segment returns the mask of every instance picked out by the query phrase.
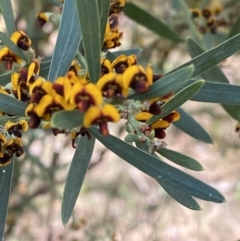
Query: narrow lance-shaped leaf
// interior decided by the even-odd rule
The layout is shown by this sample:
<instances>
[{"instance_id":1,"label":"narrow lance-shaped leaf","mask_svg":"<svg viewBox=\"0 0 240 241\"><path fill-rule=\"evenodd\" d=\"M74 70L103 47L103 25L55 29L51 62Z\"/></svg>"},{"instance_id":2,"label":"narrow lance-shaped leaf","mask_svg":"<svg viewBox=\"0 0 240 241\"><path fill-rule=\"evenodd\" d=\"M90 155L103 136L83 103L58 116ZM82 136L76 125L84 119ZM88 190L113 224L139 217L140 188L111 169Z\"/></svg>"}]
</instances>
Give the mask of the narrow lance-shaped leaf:
<instances>
[{"instance_id":1,"label":"narrow lance-shaped leaf","mask_svg":"<svg viewBox=\"0 0 240 241\"><path fill-rule=\"evenodd\" d=\"M101 45L101 31L98 4L97 0L91 0L93 1L85 0L75 0L79 16L80 24L82 32L82 36L84 49L84 55L86 58L90 80L90 81L96 83L100 76L100 54L102 46Z\"/></svg>"},{"instance_id":2,"label":"narrow lance-shaped leaf","mask_svg":"<svg viewBox=\"0 0 240 241\"><path fill-rule=\"evenodd\" d=\"M181 153L179 153L175 151L168 149L159 149L157 152L161 155L168 159L169 160L179 165L195 171L200 171L204 170L204 169L200 163L194 159Z\"/></svg>"},{"instance_id":3,"label":"narrow lance-shaped leaf","mask_svg":"<svg viewBox=\"0 0 240 241\"><path fill-rule=\"evenodd\" d=\"M214 103L218 103L232 105L240 105L240 86L222 83L221 83L206 81L200 91L190 99L192 100L202 102ZM194 83L195 81L190 80L189 83Z\"/></svg>"},{"instance_id":4,"label":"narrow lance-shaped leaf","mask_svg":"<svg viewBox=\"0 0 240 241\"><path fill-rule=\"evenodd\" d=\"M219 67L217 66L216 66L202 74L201 75L205 80L210 81L216 81L224 83L229 83L228 79L226 77ZM235 119L239 121L240 121L240 106L238 105L233 105L229 106L229 105L222 104L222 107ZM191 39L189 38L187 42L188 46L189 54L190 52L191 57L193 57L202 53L203 53L203 49L199 46ZM225 51L227 52L228 50L226 49ZM238 34L236 37L239 36ZM231 38L234 39L235 37Z\"/></svg>"},{"instance_id":5,"label":"narrow lance-shaped leaf","mask_svg":"<svg viewBox=\"0 0 240 241\"><path fill-rule=\"evenodd\" d=\"M12 5L11 0L0 0L0 4L1 12L3 16L7 31L9 36L15 31L16 31L16 29L14 17Z\"/></svg>"},{"instance_id":6,"label":"narrow lance-shaped leaf","mask_svg":"<svg viewBox=\"0 0 240 241\"><path fill-rule=\"evenodd\" d=\"M133 99L142 100L147 100L161 96L164 96L168 94L177 90L178 89L187 82L194 71L194 67L192 65L182 68L175 72L165 76L159 80L155 82L150 86L148 91L145 93L139 94L135 94L129 97L129 98Z\"/></svg>"},{"instance_id":7,"label":"narrow lance-shaped leaf","mask_svg":"<svg viewBox=\"0 0 240 241\"><path fill-rule=\"evenodd\" d=\"M93 135L104 145L111 151L132 165L136 167L145 173L156 179L156 180L169 187L180 191L188 195L196 197L204 200L209 201L220 203L225 201L224 197L216 190L208 185L173 167L163 162L159 159L121 140L116 137L111 135L107 136L102 136L97 128L93 127L88 131Z\"/></svg>"},{"instance_id":8,"label":"narrow lance-shaped leaf","mask_svg":"<svg viewBox=\"0 0 240 241\"><path fill-rule=\"evenodd\" d=\"M0 240L4 240L4 231L7 213L8 207L9 195L11 190L12 176L14 164L14 159L16 158L12 158L12 162L7 166L3 167L0 167Z\"/></svg>"},{"instance_id":9,"label":"narrow lance-shaped leaf","mask_svg":"<svg viewBox=\"0 0 240 241\"><path fill-rule=\"evenodd\" d=\"M190 209L195 210L201 210L201 207L199 205L191 196L181 192L178 190L171 188L164 184L160 182L159 183L168 194L178 202L184 206Z\"/></svg>"},{"instance_id":10,"label":"narrow lance-shaped leaf","mask_svg":"<svg viewBox=\"0 0 240 241\"><path fill-rule=\"evenodd\" d=\"M20 101L12 97L2 93L0 93L0 111L9 114L19 116L24 116L25 114L25 110L27 106L27 103Z\"/></svg>"},{"instance_id":11,"label":"narrow lance-shaped leaf","mask_svg":"<svg viewBox=\"0 0 240 241\"><path fill-rule=\"evenodd\" d=\"M175 0L177 3L178 1L178 3L184 14L184 16L186 20L191 33L191 35L196 42L200 44L198 45L203 45L203 43L198 32L196 27L194 23L193 22L191 15L190 10L185 1L186 0Z\"/></svg>"},{"instance_id":12,"label":"narrow lance-shaped leaf","mask_svg":"<svg viewBox=\"0 0 240 241\"><path fill-rule=\"evenodd\" d=\"M106 27L107 22L109 13L110 3L111 0L98 0L98 5L100 16L101 33L101 46L103 43L105 33Z\"/></svg>"},{"instance_id":13,"label":"narrow lance-shaped leaf","mask_svg":"<svg viewBox=\"0 0 240 241\"><path fill-rule=\"evenodd\" d=\"M188 86L182 90L177 93L177 94L173 96L173 98L166 102L162 107L162 111L159 115L155 115L150 118L147 122L147 124L152 124L158 120L166 116L176 109L188 100L195 94L199 91L204 83L203 79L198 81Z\"/></svg>"},{"instance_id":14,"label":"narrow lance-shaped leaf","mask_svg":"<svg viewBox=\"0 0 240 241\"><path fill-rule=\"evenodd\" d=\"M77 199L85 177L91 158L95 142L95 138L88 140L86 136L85 137L81 137L81 138L78 143L74 156L72 160L64 190L62 204L61 215L63 224L67 224L71 215Z\"/></svg>"},{"instance_id":15,"label":"narrow lance-shaped leaf","mask_svg":"<svg viewBox=\"0 0 240 241\"><path fill-rule=\"evenodd\" d=\"M68 111L62 110L62 111L55 112L51 118L50 122L52 127L58 128L61 129L70 129L82 126L84 114L77 110Z\"/></svg>"},{"instance_id":16,"label":"narrow lance-shaped leaf","mask_svg":"<svg viewBox=\"0 0 240 241\"><path fill-rule=\"evenodd\" d=\"M75 1L65 1L63 7L63 11L58 35L51 63L48 79L53 82L56 78L60 76L64 76L67 72L75 55L79 45L80 41L81 34L81 30L79 24Z\"/></svg>"},{"instance_id":17,"label":"narrow lance-shaped leaf","mask_svg":"<svg viewBox=\"0 0 240 241\"><path fill-rule=\"evenodd\" d=\"M12 52L21 58L26 61L28 61L27 57L21 49L15 44L14 43L12 40L3 33L0 30L0 39L2 40L3 44L7 46Z\"/></svg>"},{"instance_id":18,"label":"narrow lance-shaped leaf","mask_svg":"<svg viewBox=\"0 0 240 241\"><path fill-rule=\"evenodd\" d=\"M232 27L231 28L231 29L229 33L228 38L230 38L240 33L240 16L238 16L237 21L236 19Z\"/></svg>"},{"instance_id":19,"label":"narrow lance-shaped leaf","mask_svg":"<svg viewBox=\"0 0 240 241\"><path fill-rule=\"evenodd\" d=\"M129 2L124 6L123 10L126 16L127 16L135 21L140 24L164 38L166 38L172 40L176 42L180 42L184 40L177 34L172 30L164 23L160 20L155 17L148 12L140 8L136 5L133 3Z\"/></svg>"},{"instance_id":20,"label":"narrow lance-shaped leaf","mask_svg":"<svg viewBox=\"0 0 240 241\"><path fill-rule=\"evenodd\" d=\"M212 144L213 142L211 138L208 133L204 130L202 126L188 114L181 108L178 108L177 111L178 111L180 115L180 119L172 124L184 132L196 139L202 141L206 143Z\"/></svg>"},{"instance_id":21,"label":"narrow lance-shaped leaf","mask_svg":"<svg viewBox=\"0 0 240 241\"><path fill-rule=\"evenodd\" d=\"M214 48L201 54L201 55L195 57L191 60L182 65L168 73L169 74L178 70L179 69L189 65L194 64L195 68L195 70L192 76L193 77L202 73L213 67L239 50L240 40L240 34L237 35L227 40L221 44Z\"/></svg>"},{"instance_id":22,"label":"narrow lance-shaped leaf","mask_svg":"<svg viewBox=\"0 0 240 241\"><path fill-rule=\"evenodd\" d=\"M126 56L133 54L137 55L141 53L142 51L142 49L140 48L133 48L131 49L126 50L122 50L111 52L112 51L107 51L107 53L106 57L112 62L114 59L123 54L128 55Z\"/></svg>"},{"instance_id":23,"label":"narrow lance-shaped leaf","mask_svg":"<svg viewBox=\"0 0 240 241\"><path fill-rule=\"evenodd\" d=\"M9 83L11 79L11 74L15 71L9 71L5 72L5 73L0 75L0 85L4 86L8 84Z\"/></svg>"}]
</instances>

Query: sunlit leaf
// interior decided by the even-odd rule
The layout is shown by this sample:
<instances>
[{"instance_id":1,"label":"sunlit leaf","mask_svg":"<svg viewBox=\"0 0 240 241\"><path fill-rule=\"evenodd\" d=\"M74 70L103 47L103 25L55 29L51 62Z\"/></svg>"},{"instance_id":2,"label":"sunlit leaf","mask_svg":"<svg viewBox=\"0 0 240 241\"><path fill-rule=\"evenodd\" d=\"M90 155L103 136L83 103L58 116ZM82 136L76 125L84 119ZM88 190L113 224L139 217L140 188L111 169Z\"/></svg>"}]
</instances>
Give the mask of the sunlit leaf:
<instances>
[{"instance_id":1,"label":"sunlit leaf","mask_svg":"<svg viewBox=\"0 0 240 241\"><path fill-rule=\"evenodd\" d=\"M0 4L1 12L3 16L7 31L9 36L15 31L16 31L16 29L14 17L12 6L11 0L0 0Z\"/></svg>"},{"instance_id":2,"label":"sunlit leaf","mask_svg":"<svg viewBox=\"0 0 240 241\"><path fill-rule=\"evenodd\" d=\"M111 62L119 56L123 54L126 54L124 55L128 56L132 54L138 55L139 54L142 52L142 49L138 48L135 48L126 50L113 51L115 52L108 51L106 57L106 58L110 60Z\"/></svg>"},{"instance_id":3,"label":"sunlit leaf","mask_svg":"<svg viewBox=\"0 0 240 241\"><path fill-rule=\"evenodd\" d=\"M11 51L21 58L26 61L28 61L28 58L27 57L22 50L23 49L21 49L15 44L14 44L12 40L3 33L0 30L0 39L2 40L3 44L7 46Z\"/></svg>"},{"instance_id":4,"label":"sunlit leaf","mask_svg":"<svg viewBox=\"0 0 240 241\"><path fill-rule=\"evenodd\" d=\"M201 73L201 75L205 80L210 81L215 81L225 83L229 83L228 79L226 77L219 67L217 66L214 67L205 72ZM187 42L188 46L189 54L190 52L191 57L193 57L202 53L203 53L203 54L199 56L205 55L204 54L202 48L196 44L193 40L189 38ZM222 107L235 119L239 121L240 121L240 106L236 105L231 105L231 106L223 104L222 103ZM224 53L224 49L221 49L222 53ZM229 51L226 48L225 52ZM195 57L194 59L198 58L199 57ZM239 36L238 34L236 37ZM234 39L235 37L231 38Z\"/></svg>"},{"instance_id":5,"label":"sunlit leaf","mask_svg":"<svg viewBox=\"0 0 240 241\"><path fill-rule=\"evenodd\" d=\"M8 207L9 195L11 190L12 176L14 165L14 159L16 158L12 158L12 162L8 165L6 166L0 167L0 240L4 240L4 231L7 213Z\"/></svg>"},{"instance_id":6,"label":"sunlit leaf","mask_svg":"<svg viewBox=\"0 0 240 241\"><path fill-rule=\"evenodd\" d=\"M101 34L101 43L103 43L106 27L107 22L109 13L110 4L110 0L98 0L98 7L100 15Z\"/></svg>"},{"instance_id":7,"label":"sunlit leaf","mask_svg":"<svg viewBox=\"0 0 240 241\"><path fill-rule=\"evenodd\" d=\"M9 114L19 116L25 116L25 110L27 106L27 103L20 101L12 97L2 93L0 93L0 111Z\"/></svg>"},{"instance_id":8,"label":"sunlit leaf","mask_svg":"<svg viewBox=\"0 0 240 241\"><path fill-rule=\"evenodd\" d=\"M63 7L63 11L59 29L59 31L51 63L48 79L53 82L56 78L60 76L64 76L67 72L75 55L78 48L80 42L81 32L79 25L78 17L78 13L77 13L75 1L65 1Z\"/></svg>"},{"instance_id":9,"label":"sunlit leaf","mask_svg":"<svg viewBox=\"0 0 240 241\"><path fill-rule=\"evenodd\" d=\"M142 100L148 100L157 97L164 96L180 88L183 84L187 82L194 71L194 67L192 66L187 66L187 67L180 69L177 71L165 76L159 80L155 82L150 86L148 91L145 93L139 94L135 94L129 97L129 98L133 99Z\"/></svg>"},{"instance_id":10,"label":"sunlit leaf","mask_svg":"<svg viewBox=\"0 0 240 241\"><path fill-rule=\"evenodd\" d=\"M111 151L132 165L154 178L158 181L165 185L169 187L180 191L188 195L196 197L203 200L215 202L220 203L225 201L224 197L216 190L208 185L173 167L163 162L159 159L123 141L116 137L111 135L107 136L102 136L97 128L92 127L89 131L94 136L104 145Z\"/></svg>"},{"instance_id":11,"label":"sunlit leaf","mask_svg":"<svg viewBox=\"0 0 240 241\"><path fill-rule=\"evenodd\" d=\"M97 0L91 0L93 1L85 0L74 0L77 4L77 8L79 16L80 24L82 32L82 36L84 49L84 56L86 57L88 68L90 78L91 82L95 82L99 79L100 75L100 54L102 46L101 45L101 38L100 34L101 30L100 23L99 12Z\"/></svg>"},{"instance_id":12,"label":"sunlit leaf","mask_svg":"<svg viewBox=\"0 0 240 241\"><path fill-rule=\"evenodd\" d=\"M213 67L239 50L240 40L240 34L237 35L227 40L221 44L210 50L205 52L200 55L195 57L191 60L182 65L168 73L169 74L176 71L180 68L182 68L189 65L194 64L195 68L195 70L192 76L193 77L202 73Z\"/></svg>"},{"instance_id":13,"label":"sunlit leaf","mask_svg":"<svg viewBox=\"0 0 240 241\"><path fill-rule=\"evenodd\" d=\"M206 81L199 92L191 98L191 100L203 102L214 103L218 103L232 105L240 105L240 86L222 83L221 83ZM189 81L190 83L195 81Z\"/></svg>"},{"instance_id":14,"label":"sunlit leaf","mask_svg":"<svg viewBox=\"0 0 240 241\"><path fill-rule=\"evenodd\" d=\"M178 190L169 187L169 186L162 184L164 183L159 182L159 183L168 194L178 202L182 204L184 206L190 209L195 210L201 210L201 207L199 205L191 196L181 192Z\"/></svg>"},{"instance_id":15,"label":"sunlit leaf","mask_svg":"<svg viewBox=\"0 0 240 241\"><path fill-rule=\"evenodd\" d=\"M172 124L184 132L196 139L202 141L206 143L212 144L213 142L211 138L208 133L204 130L202 126L181 108L178 108L177 111L178 111L180 115L180 119Z\"/></svg>"},{"instance_id":16,"label":"sunlit leaf","mask_svg":"<svg viewBox=\"0 0 240 241\"><path fill-rule=\"evenodd\" d=\"M168 159L169 160L179 165L187 168L193 170L197 171L201 171L204 170L204 169L200 163L194 159L181 153L172 150L166 149L159 149L157 152L161 155Z\"/></svg>"},{"instance_id":17,"label":"sunlit leaf","mask_svg":"<svg viewBox=\"0 0 240 241\"><path fill-rule=\"evenodd\" d=\"M175 95L168 101L162 106L162 111L159 115L155 115L150 118L147 122L148 124L152 124L158 120L166 116L176 109L188 100L195 94L199 91L204 83L204 81L203 80L199 80L189 85L180 91Z\"/></svg>"},{"instance_id":18,"label":"sunlit leaf","mask_svg":"<svg viewBox=\"0 0 240 241\"><path fill-rule=\"evenodd\" d=\"M231 28L231 29L228 35L228 38L230 38L240 33L240 16L238 16L238 17L235 21L232 27Z\"/></svg>"},{"instance_id":19,"label":"sunlit leaf","mask_svg":"<svg viewBox=\"0 0 240 241\"><path fill-rule=\"evenodd\" d=\"M87 137L82 137L79 141L73 158L69 170L67 179L64 190L62 203L61 214L63 224L66 225L71 215L82 186L91 158L95 142L95 138L92 137L92 139L88 140Z\"/></svg>"},{"instance_id":20,"label":"sunlit leaf","mask_svg":"<svg viewBox=\"0 0 240 241\"><path fill-rule=\"evenodd\" d=\"M124 6L123 10L126 16L127 16L135 21L139 24L140 24L164 38L165 38L178 42L180 42L184 40L164 23L160 20L146 11L142 9L133 3L129 2Z\"/></svg>"},{"instance_id":21,"label":"sunlit leaf","mask_svg":"<svg viewBox=\"0 0 240 241\"><path fill-rule=\"evenodd\" d=\"M61 111L55 112L51 118L50 122L51 126L56 128L63 129L70 129L75 128L81 126L83 122L83 116L85 115L78 110L67 111L63 110Z\"/></svg>"}]
</instances>

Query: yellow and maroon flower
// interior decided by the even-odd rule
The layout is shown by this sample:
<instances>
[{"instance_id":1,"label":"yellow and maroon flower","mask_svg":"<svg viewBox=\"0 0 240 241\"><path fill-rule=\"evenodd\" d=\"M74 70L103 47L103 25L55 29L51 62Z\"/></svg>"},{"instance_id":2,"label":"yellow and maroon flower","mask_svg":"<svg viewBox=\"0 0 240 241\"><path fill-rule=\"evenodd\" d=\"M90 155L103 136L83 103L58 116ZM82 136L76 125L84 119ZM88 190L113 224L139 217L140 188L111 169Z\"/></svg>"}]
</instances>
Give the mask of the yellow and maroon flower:
<instances>
[{"instance_id":1,"label":"yellow and maroon flower","mask_svg":"<svg viewBox=\"0 0 240 241\"><path fill-rule=\"evenodd\" d=\"M118 29L111 30L111 27L109 22L107 22L105 33L104 39L103 48L108 49L114 48L119 46L121 45L120 41L122 37L123 33L121 31L120 33Z\"/></svg>"},{"instance_id":2,"label":"yellow and maroon flower","mask_svg":"<svg viewBox=\"0 0 240 241\"><path fill-rule=\"evenodd\" d=\"M26 63L26 62L15 54L7 47L3 47L0 51L0 61L4 61L5 62L5 66L7 70L11 70L13 65L13 63L15 63L20 66L18 67L23 67Z\"/></svg>"},{"instance_id":3,"label":"yellow and maroon flower","mask_svg":"<svg viewBox=\"0 0 240 241\"><path fill-rule=\"evenodd\" d=\"M40 77L36 79L34 83L30 85L29 92L31 96L31 102L38 104L36 103L40 103L39 102L44 95L48 94L52 96L55 96L57 94L55 90L53 89L53 85L50 81L46 81L41 77Z\"/></svg>"},{"instance_id":4,"label":"yellow and maroon flower","mask_svg":"<svg viewBox=\"0 0 240 241\"><path fill-rule=\"evenodd\" d=\"M52 87L57 93L58 94L62 96L63 96L65 101L68 101L71 95L72 83L71 85L70 79L66 76L64 77L58 77L55 82L54 82ZM73 76L76 78L78 78L75 75Z\"/></svg>"},{"instance_id":5,"label":"yellow and maroon flower","mask_svg":"<svg viewBox=\"0 0 240 241\"><path fill-rule=\"evenodd\" d=\"M150 65L147 66L146 71L142 66L138 65L133 65L126 69L124 73L123 74L122 78L125 90L126 89L130 88L129 87L133 89L138 93L143 93L147 91L148 91L149 87L152 83L153 79L153 72Z\"/></svg>"},{"instance_id":6,"label":"yellow and maroon flower","mask_svg":"<svg viewBox=\"0 0 240 241\"><path fill-rule=\"evenodd\" d=\"M166 137L165 129L169 126L171 122L177 121L180 117L179 113L177 111L173 111L172 113L162 119L161 119L150 125L148 130L146 131L151 131L153 128L155 132L155 137L159 139L162 139ZM135 119L142 122L145 122L153 116L153 115L148 112L141 112L136 115L135 114Z\"/></svg>"},{"instance_id":7,"label":"yellow and maroon flower","mask_svg":"<svg viewBox=\"0 0 240 241\"><path fill-rule=\"evenodd\" d=\"M94 84L93 83L89 83L85 85L83 85L79 83L76 83L72 89L70 100L69 100L71 104L76 105L77 105L79 110L81 111L85 111L91 106L99 106L101 105L103 101L102 94L98 87Z\"/></svg>"},{"instance_id":8,"label":"yellow and maroon flower","mask_svg":"<svg viewBox=\"0 0 240 241\"><path fill-rule=\"evenodd\" d=\"M42 118L47 121L49 121L51 117L51 115L57 111L62 110L71 110L75 109L75 105L71 105L71 104L65 102L64 97L57 94L54 96L49 95L47 94L42 97L39 103L35 106L34 107L33 111L38 117Z\"/></svg>"},{"instance_id":9,"label":"yellow and maroon flower","mask_svg":"<svg viewBox=\"0 0 240 241\"><path fill-rule=\"evenodd\" d=\"M110 4L109 16L110 15L114 13L120 13L122 10L127 1L125 0L112 0Z\"/></svg>"},{"instance_id":10,"label":"yellow and maroon flower","mask_svg":"<svg viewBox=\"0 0 240 241\"><path fill-rule=\"evenodd\" d=\"M115 123L119 121L120 120L120 116L117 110L113 105L109 104L105 104L102 108L99 108L95 106L90 107L85 114L83 122L83 126L88 129L91 125L98 124L101 134L105 136L109 134L108 128L107 126L107 122L113 122Z\"/></svg>"},{"instance_id":11,"label":"yellow and maroon flower","mask_svg":"<svg viewBox=\"0 0 240 241\"><path fill-rule=\"evenodd\" d=\"M20 138L10 138L8 141L1 133L0 135L0 143L1 147L0 154L0 166L4 166L10 164L12 156L15 154L18 157L24 154L24 152Z\"/></svg>"},{"instance_id":12,"label":"yellow and maroon flower","mask_svg":"<svg viewBox=\"0 0 240 241\"><path fill-rule=\"evenodd\" d=\"M79 77L79 73L81 69L81 66L78 61L74 60L73 60L69 69L69 71L72 71L75 75L75 76Z\"/></svg>"},{"instance_id":13,"label":"yellow and maroon flower","mask_svg":"<svg viewBox=\"0 0 240 241\"><path fill-rule=\"evenodd\" d=\"M127 68L133 65L136 65L137 62L136 55L133 54L129 56L127 56L123 54L119 56L112 62L112 67L115 71L115 72L120 74L124 72Z\"/></svg>"},{"instance_id":14,"label":"yellow and maroon flower","mask_svg":"<svg viewBox=\"0 0 240 241\"><path fill-rule=\"evenodd\" d=\"M123 96L126 97L128 93L128 89L124 89L123 83L122 80L121 75L117 75L117 74L112 72L112 73L105 74L104 76L99 79L96 85L100 90L101 91L103 96L109 98L115 97L119 97Z\"/></svg>"},{"instance_id":15,"label":"yellow and maroon flower","mask_svg":"<svg viewBox=\"0 0 240 241\"><path fill-rule=\"evenodd\" d=\"M112 65L109 59L105 58L106 59L101 59L101 76L105 75L106 74L111 73L113 70Z\"/></svg>"},{"instance_id":16,"label":"yellow and maroon flower","mask_svg":"<svg viewBox=\"0 0 240 241\"><path fill-rule=\"evenodd\" d=\"M30 39L23 31L19 30L20 31L15 31L11 36L11 40L20 48L25 51L29 49L31 44L31 40Z\"/></svg>"},{"instance_id":17,"label":"yellow and maroon flower","mask_svg":"<svg viewBox=\"0 0 240 241\"><path fill-rule=\"evenodd\" d=\"M52 14L53 13L49 13L45 12L46 13L42 12L38 14L37 17L39 24L41 27L45 25L45 23L49 22L49 18Z\"/></svg>"},{"instance_id":18,"label":"yellow and maroon flower","mask_svg":"<svg viewBox=\"0 0 240 241\"><path fill-rule=\"evenodd\" d=\"M13 135L20 138L22 136L21 131L25 131L24 132L28 130L28 122L25 120L21 120L18 122L13 122L9 121L5 123L5 128L8 133L10 136Z\"/></svg>"}]
</instances>

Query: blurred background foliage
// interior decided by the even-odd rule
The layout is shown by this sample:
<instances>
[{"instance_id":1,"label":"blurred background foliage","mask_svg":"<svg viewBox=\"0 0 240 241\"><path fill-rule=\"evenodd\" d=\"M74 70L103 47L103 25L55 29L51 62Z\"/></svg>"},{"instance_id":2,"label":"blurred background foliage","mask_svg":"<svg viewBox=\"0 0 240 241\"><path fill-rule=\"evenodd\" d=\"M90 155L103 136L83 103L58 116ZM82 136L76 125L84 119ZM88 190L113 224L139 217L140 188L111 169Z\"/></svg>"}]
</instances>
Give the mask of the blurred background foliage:
<instances>
[{"instance_id":1,"label":"blurred background foliage","mask_svg":"<svg viewBox=\"0 0 240 241\"><path fill-rule=\"evenodd\" d=\"M6 240L41 241L65 240L69 241L78 240L115 240L137 241L156 240L206 240L217 241L236 240L240 238L239 230L240 218L240 184L239 180L240 166L240 140L238 134L234 132L236 122L224 111L220 105L189 101L183 106L211 135L215 145L208 145L195 140L173 127L169 128L168 134L165 140L168 146L175 150L197 158L205 166L205 171L201 173L186 172L197 177L218 189L227 198L227 203L223 204L208 203L199 201L204 211L196 212L187 209L176 202L164 192L162 188L150 178L133 167L120 160L101 145L97 144L84 184L70 223L66 227L62 226L60 215L62 193L68 169L73 153L70 140L63 135L54 136L49 132L38 130L27 132L24 137L25 154L19 161L15 162L14 176L7 220ZM120 19L120 30L124 32L122 46L118 49L139 48L143 50L137 60L144 65L151 62L155 72L164 73L182 64L190 59L184 43L179 44L169 40L161 38L122 15ZM36 17L39 12L48 12L61 13L61 9L51 1L35 0L13 1L17 28L26 32L32 40L32 45L38 56L50 57L54 49L58 27L49 22L41 28ZM185 17L174 1L160 0L139 1L133 0L137 5L161 19L183 37L190 35ZM202 8L209 4L220 4L225 5L230 2L229 7L224 8L223 12L230 20L228 25L218 28L215 34L208 32L203 36L205 44L209 49L227 39L231 26L237 19L240 8L240 1L211 1L199 0L193 1L187 0L189 8ZM220 64L221 68L232 83L240 84L239 64L240 56L236 54ZM111 130L119 136L123 136L123 129L120 123L118 129ZM1 18L1 31L4 31L4 24Z\"/></svg>"}]
</instances>

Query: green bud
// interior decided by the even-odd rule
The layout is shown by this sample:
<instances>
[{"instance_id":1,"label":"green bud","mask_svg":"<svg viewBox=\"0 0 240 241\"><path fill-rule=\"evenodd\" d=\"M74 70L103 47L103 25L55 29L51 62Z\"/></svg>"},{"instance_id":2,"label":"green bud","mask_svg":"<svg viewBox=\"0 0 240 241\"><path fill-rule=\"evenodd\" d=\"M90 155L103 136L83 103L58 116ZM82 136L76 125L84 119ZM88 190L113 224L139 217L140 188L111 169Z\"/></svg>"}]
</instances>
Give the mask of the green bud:
<instances>
[{"instance_id":1,"label":"green bud","mask_svg":"<svg viewBox=\"0 0 240 241\"><path fill-rule=\"evenodd\" d=\"M125 128L128 133L133 133L134 131L134 130L132 126L129 122L126 122L125 124Z\"/></svg>"},{"instance_id":2,"label":"green bud","mask_svg":"<svg viewBox=\"0 0 240 241\"><path fill-rule=\"evenodd\" d=\"M155 131L156 130L152 129L148 136L149 139L152 140L155 138Z\"/></svg>"},{"instance_id":3,"label":"green bud","mask_svg":"<svg viewBox=\"0 0 240 241\"><path fill-rule=\"evenodd\" d=\"M128 142L138 142L139 141L139 137L135 134L131 133L129 134L127 134L124 138L125 141Z\"/></svg>"}]
</instances>

